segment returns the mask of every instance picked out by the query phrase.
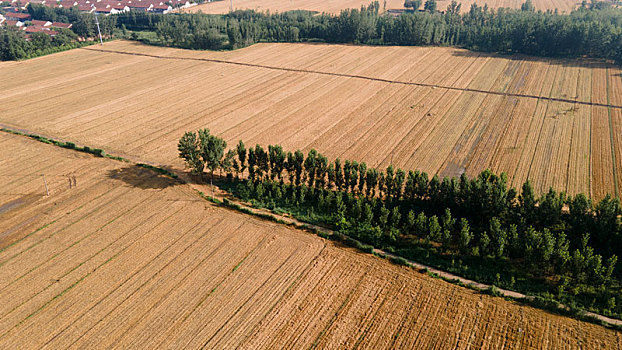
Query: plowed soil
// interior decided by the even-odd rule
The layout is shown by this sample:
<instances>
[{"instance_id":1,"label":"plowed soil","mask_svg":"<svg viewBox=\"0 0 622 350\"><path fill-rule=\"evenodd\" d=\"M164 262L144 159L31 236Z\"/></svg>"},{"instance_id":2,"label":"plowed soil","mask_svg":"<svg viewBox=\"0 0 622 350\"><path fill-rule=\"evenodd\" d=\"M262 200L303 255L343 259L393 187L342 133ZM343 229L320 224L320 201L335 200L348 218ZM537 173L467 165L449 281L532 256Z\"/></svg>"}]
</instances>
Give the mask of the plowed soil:
<instances>
[{"instance_id":1,"label":"plowed soil","mask_svg":"<svg viewBox=\"0 0 622 350\"><path fill-rule=\"evenodd\" d=\"M56 348L266 348L461 348L565 348L620 348L621 333L474 292L389 263L378 258L335 245L316 236L218 208L199 198L189 185L183 185L134 166L54 147L21 137L0 133L0 209L0 260L0 349ZM50 196L45 195L42 174L46 175ZM4 203L22 199L21 203L7 208ZM76 178L77 185L70 188L67 177Z\"/></svg>"},{"instance_id":2,"label":"plowed soil","mask_svg":"<svg viewBox=\"0 0 622 350\"><path fill-rule=\"evenodd\" d=\"M182 12L193 13L200 12L208 14L226 14L232 10L247 10L249 9L261 12L269 11L272 13L278 12L280 13L295 10L304 10L325 13L337 14L341 11L347 9L354 8L358 9L362 6L367 6L372 2L368 0L256 0L235 0L233 1L224 0L220 1L206 2L200 5L181 10ZM461 8L462 13L468 12L472 4L476 4L479 6L487 6L492 9L503 8L510 8L519 9L525 1L521 0L460 0ZM562 13L570 12L577 7L581 5L581 1L569 0L533 0L532 2L536 10L557 10ZM381 12L386 5L386 10L395 9L404 9L403 5L405 1L397 0L387 0L385 5L384 1L379 1ZM451 0L441 0L437 1L438 11L444 11L451 2ZM426 1L422 1L421 9L423 9L423 5Z\"/></svg>"},{"instance_id":3,"label":"plowed soil","mask_svg":"<svg viewBox=\"0 0 622 350\"><path fill-rule=\"evenodd\" d=\"M430 47L371 47L313 44L260 44L230 52L203 52L146 46L117 40L98 47L74 50L27 61L0 63L0 123L101 148L111 152L182 169L176 150L177 139L186 131L207 127L233 145L241 138L247 145L280 143L286 150L314 148L329 157L365 161L370 166L385 168L391 163L404 169L417 169L442 176L475 175L485 169L507 173L512 185L518 187L528 178L540 193L551 187L573 194L582 192L601 199L606 193L617 194L622 182L622 143L618 131L622 113L620 68L602 63L576 60L538 59L521 56L503 57L450 48Z\"/></svg>"}]
</instances>

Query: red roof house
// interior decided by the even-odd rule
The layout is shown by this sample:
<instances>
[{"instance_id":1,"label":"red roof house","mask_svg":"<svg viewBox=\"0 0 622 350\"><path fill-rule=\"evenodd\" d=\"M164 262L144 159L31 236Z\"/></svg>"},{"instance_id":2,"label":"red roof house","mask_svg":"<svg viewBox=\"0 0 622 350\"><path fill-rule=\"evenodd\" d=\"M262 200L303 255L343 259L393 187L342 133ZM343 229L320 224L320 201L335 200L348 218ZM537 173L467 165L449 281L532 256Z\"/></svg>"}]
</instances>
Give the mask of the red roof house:
<instances>
[{"instance_id":1,"label":"red roof house","mask_svg":"<svg viewBox=\"0 0 622 350\"><path fill-rule=\"evenodd\" d=\"M29 15L31 14L23 13L6 13L6 15L5 16L7 20L26 21L30 20L33 18Z\"/></svg>"},{"instance_id":2,"label":"red roof house","mask_svg":"<svg viewBox=\"0 0 622 350\"><path fill-rule=\"evenodd\" d=\"M48 27L51 26L52 22L49 21L33 20L32 19L31 24L34 26L44 27Z\"/></svg>"},{"instance_id":3,"label":"red roof house","mask_svg":"<svg viewBox=\"0 0 622 350\"><path fill-rule=\"evenodd\" d=\"M54 36L59 33L58 32L50 30L49 29L36 26L29 26L25 28L25 32L30 34L39 32L47 34L51 36Z\"/></svg>"},{"instance_id":4,"label":"red roof house","mask_svg":"<svg viewBox=\"0 0 622 350\"><path fill-rule=\"evenodd\" d=\"M52 22L51 27L54 28L63 28L68 29L72 28L72 24L68 23L56 22Z\"/></svg>"},{"instance_id":5,"label":"red roof house","mask_svg":"<svg viewBox=\"0 0 622 350\"><path fill-rule=\"evenodd\" d=\"M19 21L11 20L5 20L3 23L3 25L10 26L16 26L20 27L24 25L24 23Z\"/></svg>"}]
</instances>

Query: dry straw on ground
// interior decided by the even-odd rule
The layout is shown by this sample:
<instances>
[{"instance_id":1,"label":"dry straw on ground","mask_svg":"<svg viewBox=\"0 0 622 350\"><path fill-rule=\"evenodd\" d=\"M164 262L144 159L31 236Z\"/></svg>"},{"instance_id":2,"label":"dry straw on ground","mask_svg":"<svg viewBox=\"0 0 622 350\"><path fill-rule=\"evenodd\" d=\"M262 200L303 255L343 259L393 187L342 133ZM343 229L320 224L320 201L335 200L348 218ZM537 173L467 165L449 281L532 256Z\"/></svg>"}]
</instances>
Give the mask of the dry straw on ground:
<instances>
[{"instance_id":1,"label":"dry straw on ground","mask_svg":"<svg viewBox=\"0 0 622 350\"><path fill-rule=\"evenodd\" d=\"M180 11L190 13L195 13L200 12L208 14L225 14L229 12L233 5L233 10L247 10L249 9L261 12L269 11L272 13L278 12L280 13L295 10L304 10L334 14L338 14L342 10L367 6L373 1L368 0L250 0L218 1L208 2ZM459 0L462 14L468 11L473 3L479 6L487 6L492 9L503 8L510 8L519 9L525 1L521 0ZM557 10L562 13L567 13L581 5L581 1L569 0L533 0L532 2L536 10ZM404 9L404 1L400 0L387 0L385 4L384 0L379 2L381 12L386 7L387 10L394 9ZM439 0L436 5L439 10L444 11L451 2L451 0ZM421 9L423 9L423 4L426 1L422 1Z\"/></svg>"}]
</instances>

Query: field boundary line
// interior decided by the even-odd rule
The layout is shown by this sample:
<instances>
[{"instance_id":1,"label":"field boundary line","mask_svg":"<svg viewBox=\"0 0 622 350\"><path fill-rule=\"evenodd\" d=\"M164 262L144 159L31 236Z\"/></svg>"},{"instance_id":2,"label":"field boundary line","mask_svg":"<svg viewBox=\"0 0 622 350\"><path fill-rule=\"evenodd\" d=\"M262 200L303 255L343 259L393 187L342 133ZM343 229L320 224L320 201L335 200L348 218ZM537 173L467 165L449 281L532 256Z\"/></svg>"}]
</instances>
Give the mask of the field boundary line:
<instances>
[{"instance_id":1,"label":"field boundary line","mask_svg":"<svg viewBox=\"0 0 622 350\"><path fill-rule=\"evenodd\" d=\"M622 105L612 105L608 103L603 103L583 101L553 97L546 97L529 94L507 93L480 89L466 88L462 88L446 85L441 85L419 82L414 82L394 80L360 75L330 72L305 69L290 68L240 62L209 58L178 57L161 55L110 50L87 48L80 48L83 50L93 51L97 52L139 56L160 59L183 60L207 62L242 66L290 72L315 74L340 77L360 79L391 84L397 84L445 89L449 90L471 92L511 97L519 97L537 99L542 99L556 102L573 103L584 105L605 107L622 109Z\"/></svg>"}]
</instances>

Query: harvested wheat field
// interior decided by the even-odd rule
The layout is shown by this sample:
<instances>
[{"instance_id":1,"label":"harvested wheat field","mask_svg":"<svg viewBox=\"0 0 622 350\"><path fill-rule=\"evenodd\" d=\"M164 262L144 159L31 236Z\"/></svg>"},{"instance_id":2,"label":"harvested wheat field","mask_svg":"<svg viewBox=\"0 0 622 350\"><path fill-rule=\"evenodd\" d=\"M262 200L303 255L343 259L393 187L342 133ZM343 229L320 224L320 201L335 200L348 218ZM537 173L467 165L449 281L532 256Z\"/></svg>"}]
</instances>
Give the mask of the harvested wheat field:
<instances>
[{"instance_id":1,"label":"harvested wheat field","mask_svg":"<svg viewBox=\"0 0 622 350\"><path fill-rule=\"evenodd\" d=\"M304 10L325 13L338 14L342 10L353 8L358 8L369 5L372 1L368 0L270 0L236 0L232 2L233 6L233 10L245 10L250 9L262 12L270 11L271 13L278 12L280 13L295 10ZM231 1L222 1L207 2L180 11L187 13L196 13L200 11L207 14L225 14L231 11ZM387 0L386 9L403 9L404 1L398 0ZM379 1L382 11L383 2Z\"/></svg>"},{"instance_id":2,"label":"harvested wheat field","mask_svg":"<svg viewBox=\"0 0 622 350\"><path fill-rule=\"evenodd\" d=\"M202 199L189 187L131 165L42 144L22 137L0 133L0 300L0 349L60 348L307 348L311 347L348 348L500 348L619 348L622 333L477 293L329 242L316 236L214 207ZM41 174L47 174L50 196L45 196ZM69 188L66 175L75 176L77 184Z\"/></svg>"},{"instance_id":3,"label":"harvested wheat field","mask_svg":"<svg viewBox=\"0 0 622 350\"><path fill-rule=\"evenodd\" d=\"M599 199L607 193L615 194L622 183L622 138L617 131L622 120L622 80L620 68L606 64L576 60L536 59L520 56L504 57L451 48L431 47L373 47L315 44L260 44L231 52L204 52L145 46L117 40L104 45L69 51L23 62L0 63L0 123L104 149L111 153L183 169L176 150L177 139L186 131L207 127L233 145L241 138L247 145L280 143L286 150L314 148L331 158L354 159L382 169L390 164L406 169L418 169L443 176L475 175L486 168L507 173L512 185L518 187L529 178L539 193L551 187L572 194L582 192Z\"/></svg>"},{"instance_id":4,"label":"harvested wheat field","mask_svg":"<svg viewBox=\"0 0 622 350\"><path fill-rule=\"evenodd\" d=\"M507 8L520 9L525 2L524 0L455 0L461 4L461 13L465 13L468 12L472 4L476 4L479 6L487 5L490 9ZM531 0L536 10L545 11L549 10L553 11L556 10L560 13L568 13L580 6L581 6L582 0ZM437 8L444 11L453 0L437 0ZM423 10L423 4L421 8Z\"/></svg>"},{"instance_id":5,"label":"harvested wheat field","mask_svg":"<svg viewBox=\"0 0 622 350\"><path fill-rule=\"evenodd\" d=\"M295 10L304 10L322 13L338 14L341 10L353 8L358 8L369 5L372 1L370 0L290 0L241 0L229 1L224 0L220 1L207 2L200 5L181 10L187 13L196 13L200 11L207 14L225 14L231 11L233 5L233 10L245 10L249 9L262 12L270 11L271 13L278 12L283 12ZM525 0L457 0L461 5L462 13L467 12L472 4L476 4L480 6L488 5L488 7L493 9L500 8L512 8L519 9ZM581 1L573 0L533 0L532 2L536 9L544 11L557 9L560 13L567 13L581 5ZM400 0L387 0L385 5L384 1L379 1L381 12L384 8L388 9L404 9L404 1ZM436 5L439 10L444 11L451 2L451 0L439 0ZM422 8L425 1L423 1L421 7Z\"/></svg>"}]
</instances>

